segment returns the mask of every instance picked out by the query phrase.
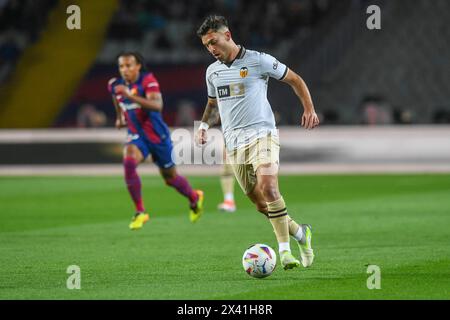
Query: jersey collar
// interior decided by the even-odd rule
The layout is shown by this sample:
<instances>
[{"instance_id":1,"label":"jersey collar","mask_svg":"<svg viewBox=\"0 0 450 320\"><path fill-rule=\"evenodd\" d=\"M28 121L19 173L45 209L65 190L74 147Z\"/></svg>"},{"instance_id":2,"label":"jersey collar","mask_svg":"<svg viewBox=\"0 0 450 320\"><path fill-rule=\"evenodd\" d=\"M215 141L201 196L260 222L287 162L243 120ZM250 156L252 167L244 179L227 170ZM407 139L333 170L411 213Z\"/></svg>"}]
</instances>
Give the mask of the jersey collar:
<instances>
[{"instance_id":1,"label":"jersey collar","mask_svg":"<svg viewBox=\"0 0 450 320\"><path fill-rule=\"evenodd\" d=\"M224 63L228 68L231 67L231 66L236 59L242 59L245 54L246 50L242 45L239 45L240 49L237 55L236 54L235 60L234 58L231 62L227 63Z\"/></svg>"},{"instance_id":2,"label":"jersey collar","mask_svg":"<svg viewBox=\"0 0 450 320\"><path fill-rule=\"evenodd\" d=\"M144 75L144 73L142 72L140 72L138 78L137 77L136 81L128 83L128 85L132 85L135 84L140 83ZM124 84L127 84L125 80L123 79Z\"/></svg>"}]
</instances>

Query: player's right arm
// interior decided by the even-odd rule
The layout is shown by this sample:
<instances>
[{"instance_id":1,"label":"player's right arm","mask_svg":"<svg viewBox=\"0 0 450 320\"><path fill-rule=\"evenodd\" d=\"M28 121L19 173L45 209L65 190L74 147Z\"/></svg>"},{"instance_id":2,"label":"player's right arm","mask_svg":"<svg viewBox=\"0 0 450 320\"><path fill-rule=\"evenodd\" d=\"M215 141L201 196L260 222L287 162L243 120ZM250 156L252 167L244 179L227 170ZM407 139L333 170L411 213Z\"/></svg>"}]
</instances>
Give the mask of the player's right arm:
<instances>
[{"instance_id":1,"label":"player's right arm","mask_svg":"<svg viewBox=\"0 0 450 320\"><path fill-rule=\"evenodd\" d=\"M201 146L207 142L207 129L212 126L218 123L220 118L219 114L218 105L216 97L216 93L215 86L211 78L211 72L212 64L206 70L205 78L207 87L208 99L206 107L202 117L201 123L197 132L197 141Z\"/></svg>"},{"instance_id":2,"label":"player's right arm","mask_svg":"<svg viewBox=\"0 0 450 320\"><path fill-rule=\"evenodd\" d=\"M116 98L113 95L112 100L115 107L116 115L115 127L118 129L122 128L127 126L123 112L118 103Z\"/></svg>"},{"instance_id":3,"label":"player's right arm","mask_svg":"<svg viewBox=\"0 0 450 320\"><path fill-rule=\"evenodd\" d=\"M116 118L115 125L117 129L128 126L127 125L123 112L119 105L119 104L115 96L115 92L114 87L117 80L117 78L113 78L109 80L108 85L108 90L111 95L113 104L115 108L116 114Z\"/></svg>"},{"instance_id":4,"label":"player's right arm","mask_svg":"<svg viewBox=\"0 0 450 320\"><path fill-rule=\"evenodd\" d=\"M217 99L209 97L204 111L199 129L197 133L197 141L201 146L207 142L207 129L212 126L218 123L220 117L217 103Z\"/></svg>"}]
</instances>

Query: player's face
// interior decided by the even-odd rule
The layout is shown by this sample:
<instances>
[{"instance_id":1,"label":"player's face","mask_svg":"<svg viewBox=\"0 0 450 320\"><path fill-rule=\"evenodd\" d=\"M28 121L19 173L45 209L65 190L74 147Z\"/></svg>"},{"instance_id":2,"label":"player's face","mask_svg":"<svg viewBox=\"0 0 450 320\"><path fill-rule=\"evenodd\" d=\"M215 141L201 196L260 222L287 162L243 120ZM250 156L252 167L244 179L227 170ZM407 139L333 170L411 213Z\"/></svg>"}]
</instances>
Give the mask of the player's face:
<instances>
[{"instance_id":1,"label":"player's face","mask_svg":"<svg viewBox=\"0 0 450 320\"><path fill-rule=\"evenodd\" d=\"M123 79L127 82L132 82L136 80L138 78L141 67L141 65L137 62L135 57L133 56L122 56L118 58L119 71Z\"/></svg>"},{"instance_id":2,"label":"player's face","mask_svg":"<svg viewBox=\"0 0 450 320\"><path fill-rule=\"evenodd\" d=\"M219 32L210 31L201 38L203 44L210 53L217 59L224 62L228 62L231 54L230 43L231 35L229 31L223 31L225 32L217 31Z\"/></svg>"}]
</instances>

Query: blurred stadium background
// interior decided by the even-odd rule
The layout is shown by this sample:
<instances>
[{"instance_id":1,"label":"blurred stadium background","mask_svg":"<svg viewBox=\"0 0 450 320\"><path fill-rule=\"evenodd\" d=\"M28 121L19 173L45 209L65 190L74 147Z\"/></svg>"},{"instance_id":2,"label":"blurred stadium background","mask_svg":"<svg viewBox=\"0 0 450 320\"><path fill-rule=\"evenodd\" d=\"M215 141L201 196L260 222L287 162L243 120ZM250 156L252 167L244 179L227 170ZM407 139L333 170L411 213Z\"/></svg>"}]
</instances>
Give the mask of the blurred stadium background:
<instances>
[{"instance_id":1,"label":"blurred stadium background","mask_svg":"<svg viewBox=\"0 0 450 320\"><path fill-rule=\"evenodd\" d=\"M155 73L161 84L164 101L164 118L171 127L193 127L193 122L201 118L206 99L204 72L213 59L202 46L194 31L208 13L219 13L228 17L234 39L248 48L269 52L298 72L309 85L322 125L317 132L304 132L297 126L302 111L297 99L288 86L271 80L269 96L285 146L281 155L284 164L305 163L303 167L292 167L291 171L308 172L322 169L356 170L359 163L361 170L394 171L399 170L448 171L450 162L450 89L450 54L449 33L450 3L445 0L386 1L346 0L335 1L323 0L245 1L234 0L192 1L129 0L125 1L3 0L0 4L0 138L0 173L33 172L39 168L24 165L100 164L120 164L120 147L125 133L113 130L114 110L106 86L107 80L117 74L116 57L123 50L139 51L144 55L148 68ZM66 7L77 3L81 9L81 30L67 30L66 25ZM382 30L368 30L366 26L367 8L371 3L381 7ZM332 164L325 168L319 164Z\"/></svg>"}]
</instances>

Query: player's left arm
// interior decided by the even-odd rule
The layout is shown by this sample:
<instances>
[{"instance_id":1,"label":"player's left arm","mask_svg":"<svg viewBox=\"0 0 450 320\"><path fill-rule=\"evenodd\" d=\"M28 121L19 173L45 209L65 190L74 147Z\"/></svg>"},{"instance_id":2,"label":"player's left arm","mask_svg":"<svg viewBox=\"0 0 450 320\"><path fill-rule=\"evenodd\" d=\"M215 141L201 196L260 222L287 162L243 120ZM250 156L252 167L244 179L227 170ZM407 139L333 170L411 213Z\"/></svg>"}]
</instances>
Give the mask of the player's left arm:
<instances>
[{"instance_id":1,"label":"player's left arm","mask_svg":"<svg viewBox=\"0 0 450 320\"><path fill-rule=\"evenodd\" d=\"M135 102L139 104L144 108L151 109L149 110L161 112L163 108L163 103L162 96L160 92L149 92L151 93L147 93L145 98L138 96L131 96L130 99Z\"/></svg>"},{"instance_id":2,"label":"player's left arm","mask_svg":"<svg viewBox=\"0 0 450 320\"><path fill-rule=\"evenodd\" d=\"M295 93L299 98L303 106L304 110L301 120L301 125L306 129L312 129L319 125L319 119L316 113L309 90L306 84L302 78L295 72L288 68L286 75L281 80L291 86Z\"/></svg>"},{"instance_id":3,"label":"player's left arm","mask_svg":"<svg viewBox=\"0 0 450 320\"><path fill-rule=\"evenodd\" d=\"M129 99L145 108L155 111L161 112L163 107L163 102L161 93L153 91L151 92L147 92L145 97L138 96L132 95L126 86L122 85L115 86L116 93L123 95L125 98Z\"/></svg>"}]
</instances>

